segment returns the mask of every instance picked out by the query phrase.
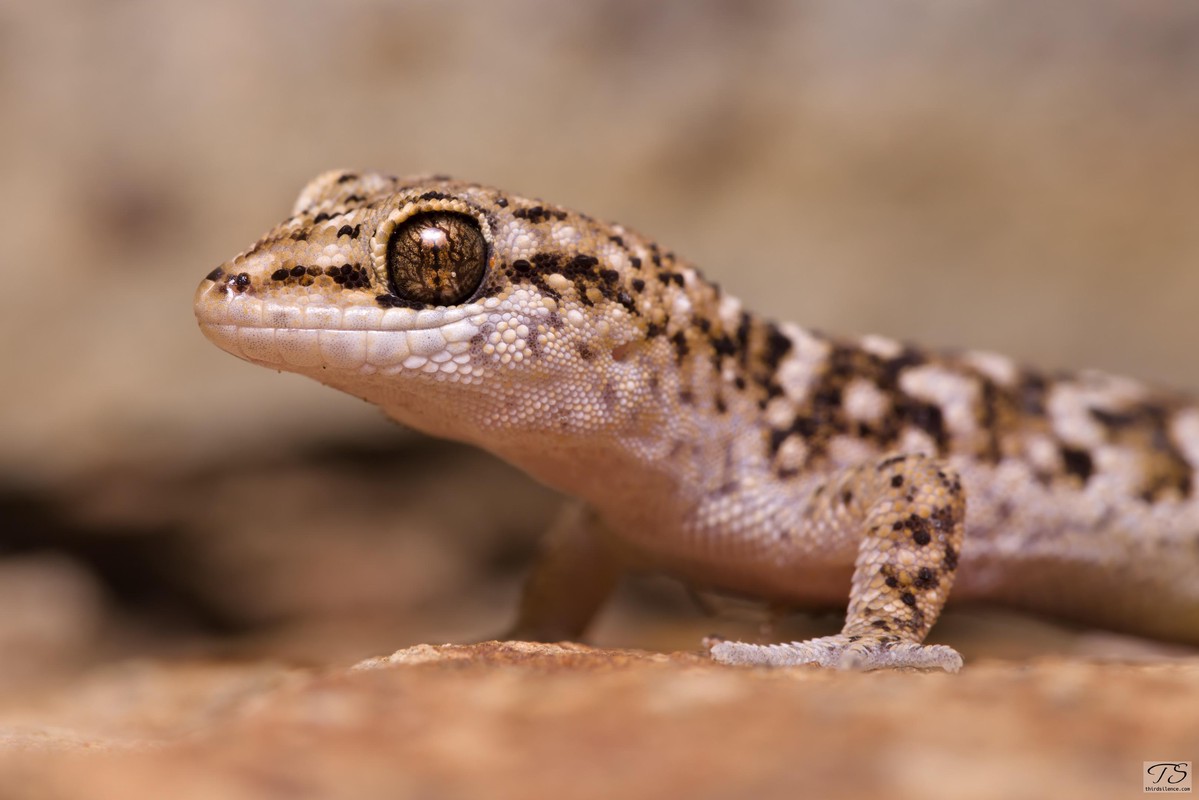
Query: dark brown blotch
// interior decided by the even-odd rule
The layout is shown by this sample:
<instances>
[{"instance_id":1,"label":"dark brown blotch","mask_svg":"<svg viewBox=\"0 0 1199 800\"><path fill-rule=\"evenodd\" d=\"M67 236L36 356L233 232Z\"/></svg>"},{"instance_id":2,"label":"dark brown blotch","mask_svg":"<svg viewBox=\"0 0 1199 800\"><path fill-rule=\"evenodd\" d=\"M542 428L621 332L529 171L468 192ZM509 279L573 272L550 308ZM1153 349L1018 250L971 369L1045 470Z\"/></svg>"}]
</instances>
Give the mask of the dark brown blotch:
<instances>
[{"instance_id":1,"label":"dark brown blotch","mask_svg":"<svg viewBox=\"0 0 1199 800\"><path fill-rule=\"evenodd\" d=\"M939 585L940 581L935 572L931 569L927 567L921 567L918 571L913 583L914 587L922 590L935 588Z\"/></svg>"},{"instance_id":2,"label":"dark brown blotch","mask_svg":"<svg viewBox=\"0 0 1199 800\"><path fill-rule=\"evenodd\" d=\"M957 517L952 508L947 506L934 509L930 515L930 521L933 529L940 533L947 533L951 532L957 521Z\"/></svg>"},{"instance_id":3,"label":"dark brown blotch","mask_svg":"<svg viewBox=\"0 0 1199 800\"><path fill-rule=\"evenodd\" d=\"M946 544L945 553L942 562L943 568L948 571L953 571L957 569L959 561L959 556L952 544Z\"/></svg>"},{"instance_id":4,"label":"dark brown blotch","mask_svg":"<svg viewBox=\"0 0 1199 800\"><path fill-rule=\"evenodd\" d=\"M1094 471L1094 464L1090 453L1085 450L1064 445L1059 448L1065 470L1069 475L1077 476L1084 487Z\"/></svg>"},{"instance_id":5,"label":"dark brown blotch","mask_svg":"<svg viewBox=\"0 0 1199 800\"><path fill-rule=\"evenodd\" d=\"M538 224L551 219L563 220L566 216L565 212L555 209L549 209L540 205L536 205L531 207L517 209L512 212L514 217L526 220L534 224Z\"/></svg>"},{"instance_id":6,"label":"dark brown blotch","mask_svg":"<svg viewBox=\"0 0 1199 800\"><path fill-rule=\"evenodd\" d=\"M775 324L771 323L767 327L764 358L764 364L768 372L774 373L783 359L793 349L793 343Z\"/></svg>"},{"instance_id":7,"label":"dark brown blotch","mask_svg":"<svg viewBox=\"0 0 1199 800\"><path fill-rule=\"evenodd\" d=\"M684 359L689 354L689 346L684 332L680 330L671 337L671 341L675 348L677 356L680 361Z\"/></svg>"}]
</instances>

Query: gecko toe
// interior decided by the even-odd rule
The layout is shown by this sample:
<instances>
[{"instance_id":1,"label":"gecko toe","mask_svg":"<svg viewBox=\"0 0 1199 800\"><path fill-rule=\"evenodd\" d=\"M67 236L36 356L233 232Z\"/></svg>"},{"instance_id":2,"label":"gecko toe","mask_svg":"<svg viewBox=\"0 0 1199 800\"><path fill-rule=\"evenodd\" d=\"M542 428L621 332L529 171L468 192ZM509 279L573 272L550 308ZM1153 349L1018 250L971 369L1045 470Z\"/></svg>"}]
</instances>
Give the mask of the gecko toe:
<instances>
[{"instance_id":1,"label":"gecko toe","mask_svg":"<svg viewBox=\"0 0 1199 800\"><path fill-rule=\"evenodd\" d=\"M960 654L946 645L924 645L914 642L901 642L871 637L850 637L839 634L805 641L770 645L759 645L741 642L720 641L710 645L709 652L715 661L729 665L790 666L809 664L847 671L864 671L882 669L941 669L951 673L960 670L963 663Z\"/></svg>"}]
</instances>

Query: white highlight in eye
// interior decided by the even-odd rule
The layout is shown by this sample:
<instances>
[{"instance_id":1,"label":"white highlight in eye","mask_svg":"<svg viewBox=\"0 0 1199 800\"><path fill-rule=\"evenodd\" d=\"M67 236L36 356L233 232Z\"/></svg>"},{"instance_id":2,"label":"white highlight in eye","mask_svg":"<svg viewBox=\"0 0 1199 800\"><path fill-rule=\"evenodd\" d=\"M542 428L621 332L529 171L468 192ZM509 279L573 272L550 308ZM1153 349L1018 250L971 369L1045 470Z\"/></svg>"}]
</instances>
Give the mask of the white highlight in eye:
<instances>
[{"instance_id":1,"label":"white highlight in eye","mask_svg":"<svg viewBox=\"0 0 1199 800\"><path fill-rule=\"evenodd\" d=\"M445 231L433 226L426 226L420 232L421 246L431 249L441 248L448 244L448 237Z\"/></svg>"}]
</instances>

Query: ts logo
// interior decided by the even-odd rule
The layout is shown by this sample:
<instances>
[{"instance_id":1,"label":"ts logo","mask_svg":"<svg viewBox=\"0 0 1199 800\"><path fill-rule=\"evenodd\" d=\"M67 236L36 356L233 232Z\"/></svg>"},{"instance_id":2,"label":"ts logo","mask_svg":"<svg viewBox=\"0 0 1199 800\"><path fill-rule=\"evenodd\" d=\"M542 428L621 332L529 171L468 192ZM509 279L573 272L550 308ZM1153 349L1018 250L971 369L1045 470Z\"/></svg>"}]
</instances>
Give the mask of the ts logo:
<instances>
[{"instance_id":1,"label":"ts logo","mask_svg":"<svg viewBox=\"0 0 1199 800\"><path fill-rule=\"evenodd\" d=\"M1178 792L1189 793L1191 789L1191 762L1183 761L1156 761L1152 762L1143 762L1144 774L1144 791L1149 792Z\"/></svg>"}]
</instances>

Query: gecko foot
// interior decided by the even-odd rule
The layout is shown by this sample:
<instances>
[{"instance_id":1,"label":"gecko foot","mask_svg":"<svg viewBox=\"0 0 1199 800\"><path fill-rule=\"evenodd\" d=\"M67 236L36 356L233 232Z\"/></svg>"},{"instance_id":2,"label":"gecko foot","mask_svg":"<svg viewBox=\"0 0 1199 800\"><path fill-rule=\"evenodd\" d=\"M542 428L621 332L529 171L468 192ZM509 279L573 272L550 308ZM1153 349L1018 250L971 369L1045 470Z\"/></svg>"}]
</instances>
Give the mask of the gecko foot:
<instances>
[{"instance_id":1,"label":"gecko foot","mask_svg":"<svg viewBox=\"0 0 1199 800\"><path fill-rule=\"evenodd\" d=\"M860 671L902 668L931 669L939 668L951 673L959 671L963 664L961 656L952 648L942 645L924 645L913 642L894 641L893 638L849 636L838 634L805 641L768 645L710 639L704 640L713 659L718 662L733 665L786 666L813 664L828 668Z\"/></svg>"}]
</instances>

